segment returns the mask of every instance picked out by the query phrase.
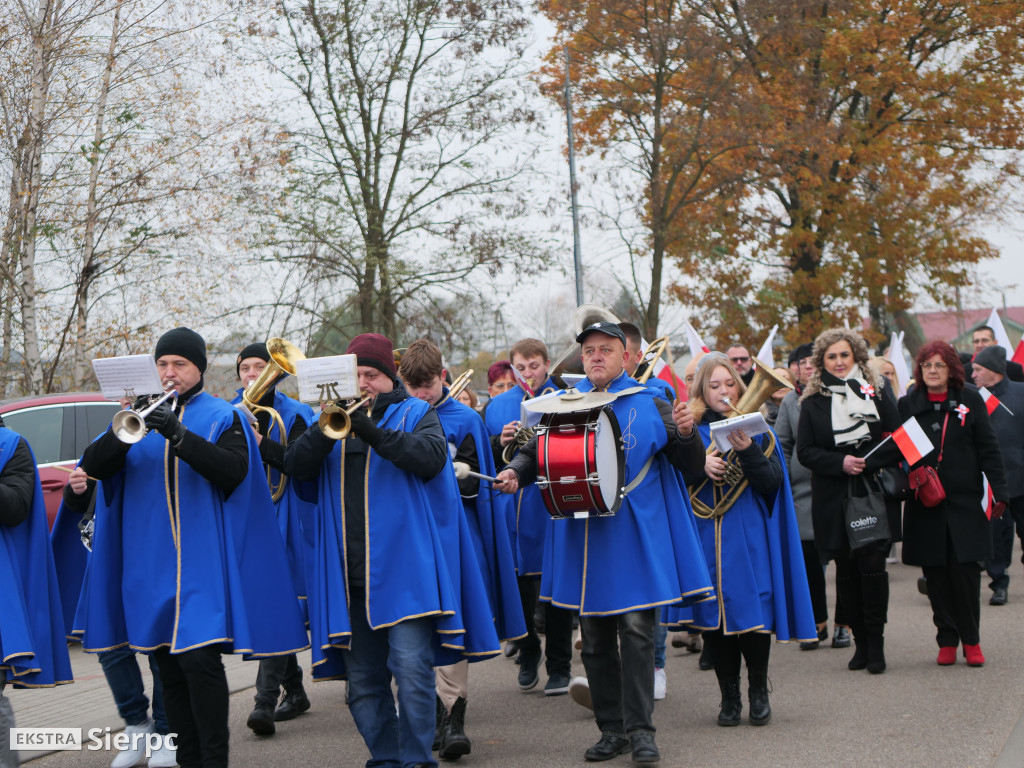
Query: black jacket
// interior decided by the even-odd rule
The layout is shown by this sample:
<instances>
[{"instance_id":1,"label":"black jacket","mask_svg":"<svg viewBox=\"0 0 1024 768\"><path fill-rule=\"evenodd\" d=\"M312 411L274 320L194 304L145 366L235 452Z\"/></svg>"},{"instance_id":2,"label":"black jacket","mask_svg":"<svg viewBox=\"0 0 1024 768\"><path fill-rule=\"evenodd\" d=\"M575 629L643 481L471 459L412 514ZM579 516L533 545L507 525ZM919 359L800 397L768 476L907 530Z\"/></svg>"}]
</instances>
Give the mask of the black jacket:
<instances>
[{"instance_id":1,"label":"black jacket","mask_svg":"<svg viewBox=\"0 0 1024 768\"><path fill-rule=\"evenodd\" d=\"M25 439L21 438L18 442L17 447L0 474L0 524L15 526L26 520L30 514L35 488L36 473L37 469ZM4 423L0 418L0 427Z\"/></svg>"},{"instance_id":2,"label":"black jacket","mask_svg":"<svg viewBox=\"0 0 1024 768\"><path fill-rule=\"evenodd\" d=\"M945 402L929 403L926 392L915 390L900 400L899 411L904 419L914 416L936 448L914 466L935 466L946 493L946 500L934 508L926 508L913 498L905 503L903 559L908 565L927 566L947 566L947 542L951 541L958 562L965 563L989 559L992 553L990 526L982 506L983 489L982 472L987 475L997 502L1008 500L1002 456L992 424L980 394L972 390L951 390ZM943 423L948 413L949 418L940 464L939 459ZM961 404L968 409L962 425L957 409Z\"/></svg>"},{"instance_id":3,"label":"black jacket","mask_svg":"<svg viewBox=\"0 0 1024 768\"><path fill-rule=\"evenodd\" d=\"M999 406L990 416L1001 450L1005 470L1009 496L1013 498L1024 496L1024 384L1004 378L999 383L989 388L991 392L1005 407Z\"/></svg>"},{"instance_id":4,"label":"black jacket","mask_svg":"<svg viewBox=\"0 0 1024 768\"><path fill-rule=\"evenodd\" d=\"M834 438L831 414L831 394L816 393L801 401L796 444L796 451L801 463L811 472L812 513L816 549L829 552L848 551L849 545L845 527L845 514L846 502L850 494L851 476L843 472L843 460L847 455L864 456L880 443L884 434L893 432L901 423L894 398L885 392L888 388L883 384L883 390L873 398L879 414L879 421L869 424L871 439L857 447L850 445L837 447ZM864 475L868 477L882 467L896 464L900 458L898 448L890 441L868 458ZM886 504L893 542L900 539L899 504ZM854 479L855 492L865 487Z\"/></svg>"},{"instance_id":5,"label":"black jacket","mask_svg":"<svg viewBox=\"0 0 1024 768\"><path fill-rule=\"evenodd\" d=\"M368 454L371 449L380 457L393 463L399 468L429 481L445 468L448 457L447 441L436 411L429 409L411 432L372 427L368 430L358 429L365 432L365 439L355 434L357 426L345 440L344 476L356 480L345 483L342 490L344 506L350 510L372 510L377 489L369 488L369 499L364 492ZM334 448L335 441L321 433L318 422L314 422L304 434L288 446L284 459L285 473L297 481L312 481L318 478L324 461ZM346 558L349 587L365 588L365 519L363 514L345 514ZM390 405L401 402L410 396L396 379L393 392L377 395L370 415L375 426Z\"/></svg>"}]
</instances>

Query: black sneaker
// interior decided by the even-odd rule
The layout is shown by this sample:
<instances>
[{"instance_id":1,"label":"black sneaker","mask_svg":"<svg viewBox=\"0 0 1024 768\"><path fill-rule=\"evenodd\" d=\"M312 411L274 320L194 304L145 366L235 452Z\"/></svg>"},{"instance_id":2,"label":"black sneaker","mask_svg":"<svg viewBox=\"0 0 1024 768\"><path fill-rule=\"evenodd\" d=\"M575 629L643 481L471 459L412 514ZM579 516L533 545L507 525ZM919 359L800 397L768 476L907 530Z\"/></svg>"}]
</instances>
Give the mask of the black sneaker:
<instances>
[{"instance_id":1,"label":"black sneaker","mask_svg":"<svg viewBox=\"0 0 1024 768\"><path fill-rule=\"evenodd\" d=\"M600 740L585 752L585 760L592 762L609 760L630 750L631 746L630 740L626 735L609 732L603 732Z\"/></svg>"},{"instance_id":2,"label":"black sneaker","mask_svg":"<svg viewBox=\"0 0 1024 768\"><path fill-rule=\"evenodd\" d=\"M644 730L638 730L630 733L632 753L632 760L634 764L653 764L660 762L660 753L656 745L653 732Z\"/></svg>"},{"instance_id":3,"label":"black sneaker","mask_svg":"<svg viewBox=\"0 0 1024 768\"><path fill-rule=\"evenodd\" d=\"M848 648L851 644L851 637L850 630L846 627L840 626L836 626L831 644L831 648Z\"/></svg>"},{"instance_id":4,"label":"black sneaker","mask_svg":"<svg viewBox=\"0 0 1024 768\"><path fill-rule=\"evenodd\" d=\"M570 684L570 677L557 673L549 675L549 679L544 689L544 695L549 696L564 695L568 693Z\"/></svg>"},{"instance_id":5,"label":"black sneaker","mask_svg":"<svg viewBox=\"0 0 1024 768\"><path fill-rule=\"evenodd\" d=\"M518 679L518 684L521 690L525 691L533 689L539 683L539 676L538 669L542 654L539 647L532 649L522 649L517 658L517 662L519 666Z\"/></svg>"}]
</instances>

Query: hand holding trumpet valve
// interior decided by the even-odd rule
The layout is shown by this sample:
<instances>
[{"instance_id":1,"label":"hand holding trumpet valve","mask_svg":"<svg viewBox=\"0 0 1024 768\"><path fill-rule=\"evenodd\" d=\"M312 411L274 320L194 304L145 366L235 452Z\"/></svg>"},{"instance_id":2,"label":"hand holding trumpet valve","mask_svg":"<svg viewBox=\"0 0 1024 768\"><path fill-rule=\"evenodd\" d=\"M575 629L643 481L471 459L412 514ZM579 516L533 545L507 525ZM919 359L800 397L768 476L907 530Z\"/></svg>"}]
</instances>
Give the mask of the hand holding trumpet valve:
<instances>
[{"instance_id":1,"label":"hand holding trumpet valve","mask_svg":"<svg viewBox=\"0 0 1024 768\"><path fill-rule=\"evenodd\" d=\"M173 447L178 448L187 430L174 413L171 403L165 401L152 410L145 418L146 429L157 431L169 441Z\"/></svg>"}]
</instances>

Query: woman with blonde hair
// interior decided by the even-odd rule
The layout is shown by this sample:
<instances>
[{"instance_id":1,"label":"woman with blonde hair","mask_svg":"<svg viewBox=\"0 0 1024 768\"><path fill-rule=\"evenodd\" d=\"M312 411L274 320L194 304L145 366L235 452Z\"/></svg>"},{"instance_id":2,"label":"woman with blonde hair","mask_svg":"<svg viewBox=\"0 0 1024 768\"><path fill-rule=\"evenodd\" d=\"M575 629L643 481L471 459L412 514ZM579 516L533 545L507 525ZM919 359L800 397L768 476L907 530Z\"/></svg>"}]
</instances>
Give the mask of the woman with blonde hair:
<instances>
[{"instance_id":1,"label":"woman with blonde hair","mask_svg":"<svg viewBox=\"0 0 1024 768\"><path fill-rule=\"evenodd\" d=\"M686 477L700 541L716 591L716 599L669 612L669 624L692 622L692 627L704 630L705 647L713 660L722 695L718 725L737 726L741 716L740 677L741 658L745 660L748 674L749 720L752 725L766 725L771 718L767 682L767 670L773 633L779 641L796 640L807 641L817 637L794 507L781 447L771 432L752 438L737 430L729 435L730 449L721 456L717 450L707 454L703 473ZM692 390L691 410L704 443L711 446L711 424L730 417L747 387L725 356L714 352L701 359Z\"/></svg>"},{"instance_id":2,"label":"woman with blonde hair","mask_svg":"<svg viewBox=\"0 0 1024 768\"><path fill-rule=\"evenodd\" d=\"M900 538L899 504L886 504L890 536L855 549L850 548L845 518L847 504L852 495L858 497L879 492L871 475L882 467L897 463L900 456L892 441L871 453L900 423L897 407L886 380L870 367L867 343L856 333L846 329L830 329L820 334L814 342L812 361L815 371L802 395L796 447L800 462L811 471L813 520L815 545L827 558L836 561L836 589L853 632L856 651L847 668L879 674L885 671L884 634L889 596L889 585L885 562L892 543ZM854 482L861 476L867 482Z\"/></svg>"}]
</instances>

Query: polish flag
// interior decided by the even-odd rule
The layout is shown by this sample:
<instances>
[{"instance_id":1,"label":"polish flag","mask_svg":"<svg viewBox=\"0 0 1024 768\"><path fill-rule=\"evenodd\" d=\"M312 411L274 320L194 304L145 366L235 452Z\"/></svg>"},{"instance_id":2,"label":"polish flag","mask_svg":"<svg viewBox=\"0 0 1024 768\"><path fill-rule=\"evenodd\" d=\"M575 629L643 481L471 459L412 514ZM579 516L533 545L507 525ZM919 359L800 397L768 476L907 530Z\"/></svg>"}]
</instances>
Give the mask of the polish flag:
<instances>
[{"instance_id":1,"label":"polish flag","mask_svg":"<svg viewBox=\"0 0 1024 768\"><path fill-rule=\"evenodd\" d=\"M1018 345L1012 357L1012 361L1020 364L1024 364L1024 338Z\"/></svg>"},{"instance_id":2,"label":"polish flag","mask_svg":"<svg viewBox=\"0 0 1024 768\"><path fill-rule=\"evenodd\" d=\"M934 447L915 417L911 417L892 433L892 437L906 460L912 466L935 449Z\"/></svg>"},{"instance_id":3,"label":"polish flag","mask_svg":"<svg viewBox=\"0 0 1024 768\"><path fill-rule=\"evenodd\" d=\"M1002 402L985 387L980 387L979 391L985 403L988 414L991 415L997 409Z\"/></svg>"},{"instance_id":4,"label":"polish flag","mask_svg":"<svg viewBox=\"0 0 1024 768\"><path fill-rule=\"evenodd\" d=\"M900 398L907 393L907 389L912 379L909 367L907 365L903 347L904 332L898 333L894 331L891 336L890 344L886 354L887 357L894 367L896 372L896 393Z\"/></svg>"},{"instance_id":5,"label":"polish flag","mask_svg":"<svg viewBox=\"0 0 1024 768\"><path fill-rule=\"evenodd\" d=\"M757 354L757 359L763 362L771 368L774 368L774 362L773 347L775 336L779 325L774 325L765 341Z\"/></svg>"},{"instance_id":6,"label":"polish flag","mask_svg":"<svg viewBox=\"0 0 1024 768\"><path fill-rule=\"evenodd\" d=\"M982 476L983 480L983 490L981 502L982 509L985 513L987 518L991 519L992 511L994 503L994 495L986 475L983 472Z\"/></svg>"},{"instance_id":7,"label":"polish flag","mask_svg":"<svg viewBox=\"0 0 1024 768\"><path fill-rule=\"evenodd\" d=\"M1004 348L1008 359L1013 357L1015 353L1001 319L996 309L997 308L993 308L988 319L986 324L993 329L995 340L998 344Z\"/></svg>"},{"instance_id":8,"label":"polish flag","mask_svg":"<svg viewBox=\"0 0 1024 768\"><path fill-rule=\"evenodd\" d=\"M706 353L710 352L710 348L705 343L690 322L686 322L686 330L687 342L692 356L696 356L701 352Z\"/></svg>"},{"instance_id":9,"label":"polish flag","mask_svg":"<svg viewBox=\"0 0 1024 768\"><path fill-rule=\"evenodd\" d=\"M654 363L652 374L672 387L679 399L684 401L687 399L686 388L682 380L676 376L672 368L667 364L663 358L659 357ZM649 346L648 342L641 336L641 347L645 349Z\"/></svg>"},{"instance_id":10,"label":"polish flag","mask_svg":"<svg viewBox=\"0 0 1024 768\"><path fill-rule=\"evenodd\" d=\"M531 398L535 396L534 390L530 387L525 379L518 370L517 371L513 364L512 371L519 385Z\"/></svg>"}]
</instances>

